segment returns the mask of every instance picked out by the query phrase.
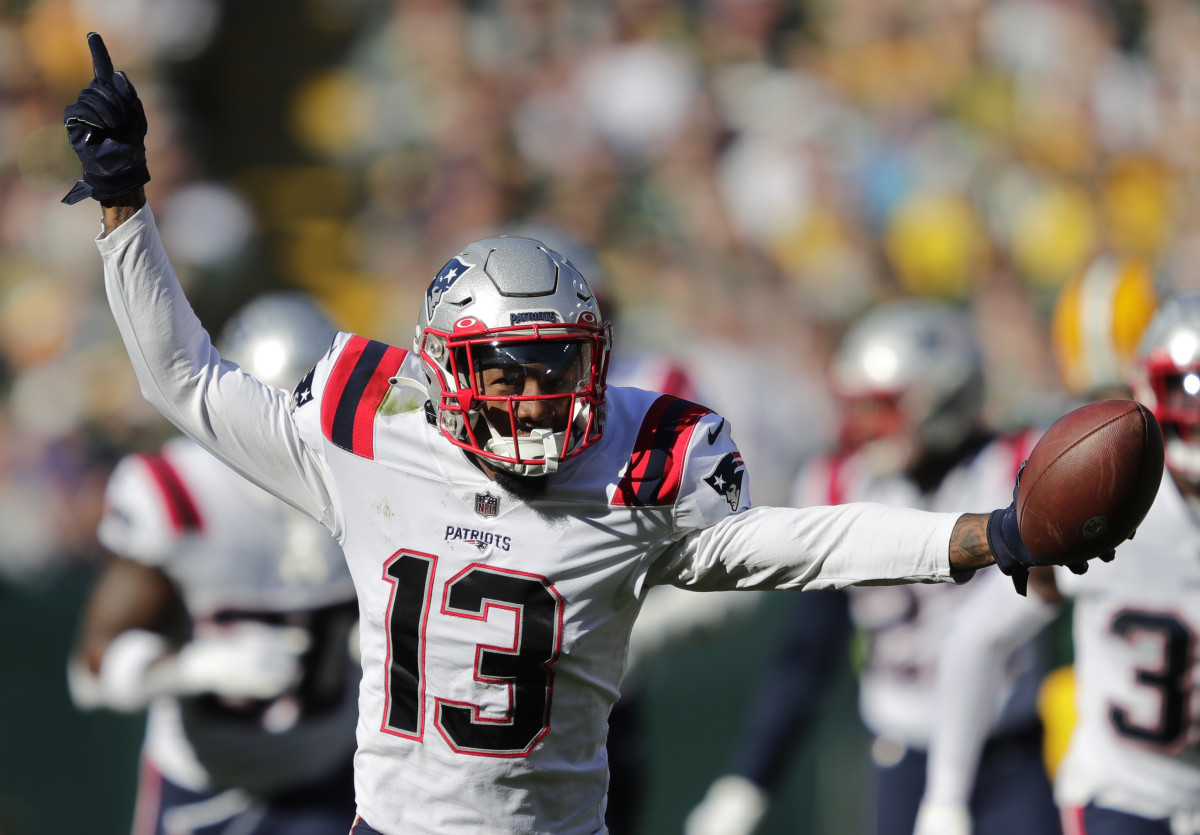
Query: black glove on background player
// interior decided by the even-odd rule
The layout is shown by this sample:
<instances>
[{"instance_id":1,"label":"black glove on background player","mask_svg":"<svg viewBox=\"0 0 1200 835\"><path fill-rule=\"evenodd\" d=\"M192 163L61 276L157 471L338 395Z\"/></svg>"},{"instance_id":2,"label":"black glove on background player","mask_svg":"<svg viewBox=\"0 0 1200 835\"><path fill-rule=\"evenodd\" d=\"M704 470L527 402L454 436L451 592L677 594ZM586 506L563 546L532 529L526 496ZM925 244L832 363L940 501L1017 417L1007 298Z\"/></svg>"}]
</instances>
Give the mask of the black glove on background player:
<instances>
[{"instance_id":1,"label":"black glove on background player","mask_svg":"<svg viewBox=\"0 0 1200 835\"><path fill-rule=\"evenodd\" d=\"M114 72L113 65L101 36L94 32L87 35L95 78L64 111L64 122L70 142L83 167L82 178L62 200L67 204L74 204L88 197L101 201L110 199L134 190L150 180L146 160L144 139L147 132L147 122L141 102L124 72Z\"/></svg>"},{"instance_id":2,"label":"black glove on background player","mask_svg":"<svg viewBox=\"0 0 1200 835\"><path fill-rule=\"evenodd\" d=\"M1016 501L1021 475L1026 462L1021 462L1013 492L1013 502L1006 508L993 511L989 517L986 528L987 541L994 555L996 564L1003 573L1011 577L1018 593L1025 596L1027 592L1028 574L1029 568L1056 564L1039 561L1027 548L1021 535L1017 521ZM1087 571L1089 563L1085 560L1066 565L1073 573L1082 574ZM1111 561L1116 553L1111 551L1098 557L1103 561Z\"/></svg>"}]
</instances>

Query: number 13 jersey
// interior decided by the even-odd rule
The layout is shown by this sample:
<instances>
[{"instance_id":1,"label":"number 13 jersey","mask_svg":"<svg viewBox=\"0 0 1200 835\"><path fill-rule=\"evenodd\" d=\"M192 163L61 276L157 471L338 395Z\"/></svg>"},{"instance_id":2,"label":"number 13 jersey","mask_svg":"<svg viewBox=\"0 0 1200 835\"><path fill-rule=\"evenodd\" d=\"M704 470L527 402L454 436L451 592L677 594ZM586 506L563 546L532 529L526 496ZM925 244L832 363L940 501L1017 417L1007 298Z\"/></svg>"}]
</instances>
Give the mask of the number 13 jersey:
<instances>
[{"instance_id":1,"label":"number 13 jersey","mask_svg":"<svg viewBox=\"0 0 1200 835\"><path fill-rule=\"evenodd\" d=\"M539 832L561 835L602 833L606 781L605 729L625 665L629 632L649 587L666 583L697 590L840 587L859 582L949 581L948 543L959 514L927 514L875 504L820 508L750 508L747 474L725 419L700 406L665 395L626 388L609 388L604 437L546 479L545 497L526 503L503 491L428 422L422 409L403 410L393 377L411 368L400 348L343 333L290 399L220 360L185 299L161 247L147 206L99 242L110 304L147 398L176 425L244 476L325 523L343 547L359 599L362 661L355 775L358 811L383 834Z\"/></svg>"},{"instance_id":2,"label":"number 13 jersey","mask_svg":"<svg viewBox=\"0 0 1200 835\"><path fill-rule=\"evenodd\" d=\"M778 550L769 515L751 524L749 517L772 510L749 511L749 481L726 422L706 408L666 395L626 388L608 390L606 432L598 444L560 467L543 498L527 503L507 494L442 437L423 409L401 410L391 404L397 389L388 382L406 361L404 350L345 334L297 391L295 420L305 444L322 452L340 538L359 594L363 671L355 771L360 813L382 832L494 832L601 833L607 776L604 729L622 677L630 631L649 585L665 581L701 589L801 585L826 572L839 575L837 558L824 566L763 555L762 535ZM748 518L703 547L684 546L686 533ZM791 521L779 536L793 539L797 511L783 511ZM860 556L870 548L844 543Z\"/></svg>"},{"instance_id":3,"label":"number 13 jersey","mask_svg":"<svg viewBox=\"0 0 1200 835\"><path fill-rule=\"evenodd\" d=\"M373 827L396 832L463 832L492 830L502 820L515 831L600 832L607 775L602 729L617 694L628 638L654 558L690 528L710 524L749 505L745 470L722 422L705 408L672 397L631 389L610 390L606 433L597 447L561 466L544 498L528 504L503 491L429 423L424 410L393 411L388 377L397 373L405 351L345 334L297 397L296 421L307 444L324 450L349 564L359 593L363 669L356 769L361 815ZM573 774L568 791L544 775Z\"/></svg>"}]
</instances>

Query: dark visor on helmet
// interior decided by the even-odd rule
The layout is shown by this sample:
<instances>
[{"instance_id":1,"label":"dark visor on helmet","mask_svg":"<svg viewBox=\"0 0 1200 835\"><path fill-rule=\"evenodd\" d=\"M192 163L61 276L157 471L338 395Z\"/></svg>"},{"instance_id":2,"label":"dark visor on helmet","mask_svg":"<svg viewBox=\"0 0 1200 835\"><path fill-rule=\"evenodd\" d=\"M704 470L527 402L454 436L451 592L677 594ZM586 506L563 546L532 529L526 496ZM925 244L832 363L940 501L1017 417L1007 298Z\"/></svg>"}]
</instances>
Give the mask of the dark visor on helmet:
<instances>
[{"instance_id":1,"label":"dark visor on helmet","mask_svg":"<svg viewBox=\"0 0 1200 835\"><path fill-rule=\"evenodd\" d=\"M503 372L502 379L512 386L520 386L527 377L536 376L544 393L571 393L583 391L590 385L590 373L592 366L592 345L591 341L542 340L537 342L495 342L488 344L475 344L470 347L473 368L476 373L499 369Z\"/></svg>"}]
</instances>

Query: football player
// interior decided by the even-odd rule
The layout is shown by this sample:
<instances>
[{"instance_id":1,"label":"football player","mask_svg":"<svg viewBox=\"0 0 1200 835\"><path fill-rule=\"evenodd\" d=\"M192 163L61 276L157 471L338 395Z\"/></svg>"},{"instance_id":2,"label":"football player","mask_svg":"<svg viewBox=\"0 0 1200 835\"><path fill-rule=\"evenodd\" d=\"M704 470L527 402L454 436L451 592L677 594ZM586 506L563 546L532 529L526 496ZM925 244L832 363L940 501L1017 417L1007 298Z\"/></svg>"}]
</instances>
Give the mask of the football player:
<instances>
[{"instance_id":1,"label":"football player","mask_svg":"<svg viewBox=\"0 0 1200 835\"><path fill-rule=\"evenodd\" d=\"M805 596L796 600L790 625L764 679L731 773L718 779L688 819L688 835L733 835L755 830L801 733L807 728L840 654L845 654L852 628L864 636L866 651L860 674L860 712L875 740L871 752L876 765L875 833L911 835L923 790L928 742L945 711L980 709L969 701L940 707L933 701L943 640L959 618L999 624L1046 618L1041 600L1017 596L1003 575L989 569L968 586L927 585L850 588L842 601ZM805 466L797 480L794 502L798 507L851 501L872 501L931 510L990 507L1010 493L1017 469L1036 438L1030 433L999 437L983 427L984 375L982 353L968 319L953 308L931 300L906 300L883 305L862 318L847 332L832 362L830 379L843 413L842 448ZM1056 833L1057 821L1048 781L1042 771L1035 699L1041 672L1034 648L1022 647L1012 652L1004 675L987 692L997 708L982 719L989 735L978 780L972 771L955 775L989 823L980 833Z\"/></svg>"},{"instance_id":2,"label":"football player","mask_svg":"<svg viewBox=\"0 0 1200 835\"><path fill-rule=\"evenodd\" d=\"M148 712L134 831L314 835L343 830L354 812L352 765L355 737L358 665L350 647L358 616L354 588L341 550L325 527L242 478L190 439L177 438L152 453L130 455L117 464L109 482L98 538L114 555L93 587L69 669L70 690L78 707ZM324 354L337 331L308 297L298 293L273 293L259 297L230 318L220 340L221 352L270 387L293 382Z\"/></svg>"},{"instance_id":3,"label":"football player","mask_svg":"<svg viewBox=\"0 0 1200 835\"><path fill-rule=\"evenodd\" d=\"M605 721L619 691L630 631L649 588L666 583L698 591L839 587L861 582L951 582L995 562L1018 578L1037 562L1020 541L1013 503L991 513L931 513L871 503L806 509L750 507L749 479L726 420L702 406L655 392L605 386L610 334L585 278L562 256L530 238L499 237L472 242L438 271L422 300L411 354L419 360L420 380L404 376L409 350L343 332L290 397L220 358L183 296L146 205L145 118L134 88L114 67L99 35L90 34L95 79L63 116L84 176L65 200L97 199L101 205L101 250L108 298L146 397L175 424L244 476L326 524L343 547L359 599L362 661L355 777L358 813L354 833L603 832L606 782ZM426 401L421 409L404 409L414 387Z\"/></svg>"},{"instance_id":4,"label":"football player","mask_svg":"<svg viewBox=\"0 0 1200 835\"><path fill-rule=\"evenodd\" d=\"M1133 395L1153 410L1164 434L1166 467L1162 487L1117 570L1102 577L1084 577L1047 570L1033 584L1049 600L1061 594L1072 599L1077 723L1054 786L1068 835L1195 835L1200 832L1200 731L1194 719L1200 676L1196 637L1200 634L1200 379L1200 294L1188 294L1165 300L1141 337L1131 374Z\"/></svg>"},{"instance_id":5,"label":"football player","mask_svg":"<svg viewBox=\"0 0 1200 835\"><path fill-rule=\"evenodd\" d=\"M1102 577L1081 577L1044 569L1030 576L1032 587L1048 600L1072 598L1076 723L1055 780L1055 793L1067 835L1194 835L1200 831L1200 761L1195 757L1197 730L1192 714L1199 696L1196 637L1200 632L1200 564L1198 560L1200 492L1200 398L1200 294L1186 294L1165 301L1141 337L1130 374L1133 395L1152 409L1165 435L1166 463L1162 488L1133 540L1123 548L1120 568ZM970 632L962 634L960 655L984 666L988 648ZM939 733L938 746L954 753L971 724L962 722ZM959 687L956 697L973 693L973 688Z\"/></svg>"}]
</instances>

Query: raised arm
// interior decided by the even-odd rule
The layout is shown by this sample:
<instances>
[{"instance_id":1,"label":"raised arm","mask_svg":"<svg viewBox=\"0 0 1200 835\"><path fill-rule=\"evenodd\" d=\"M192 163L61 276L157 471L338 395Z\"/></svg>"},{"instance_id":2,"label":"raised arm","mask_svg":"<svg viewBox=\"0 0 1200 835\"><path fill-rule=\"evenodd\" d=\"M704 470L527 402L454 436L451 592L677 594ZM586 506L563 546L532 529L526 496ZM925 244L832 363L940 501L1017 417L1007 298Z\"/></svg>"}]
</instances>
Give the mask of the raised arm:
<instances>
[{"instance_id":1,"label":"raised arm","mask_svg":"<svg viewBox=\"0 0 1200 835\"><path fill-rule=\"evenodd\" d=\"M144 148L146 121L135 90L123 72L114 72L103 40L94 32L88 36L96 78L63 113L69 139L83 167L83 176L63 201L70 204L89 197L101 203L103 229L97 245L103 257L107 296L146 398L175 425L244 476L337 531L325 485L323 463L302 441L291 417L291 394L262 383L221 359L187 301L162 248L143 187L149 181Z\"/></svg>"}]
</instances>

